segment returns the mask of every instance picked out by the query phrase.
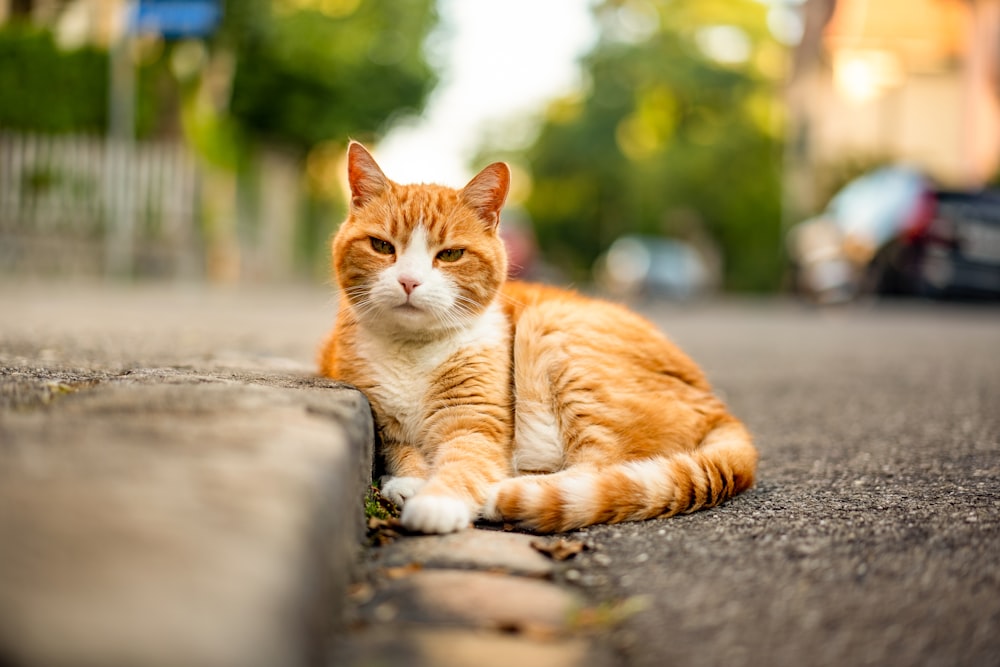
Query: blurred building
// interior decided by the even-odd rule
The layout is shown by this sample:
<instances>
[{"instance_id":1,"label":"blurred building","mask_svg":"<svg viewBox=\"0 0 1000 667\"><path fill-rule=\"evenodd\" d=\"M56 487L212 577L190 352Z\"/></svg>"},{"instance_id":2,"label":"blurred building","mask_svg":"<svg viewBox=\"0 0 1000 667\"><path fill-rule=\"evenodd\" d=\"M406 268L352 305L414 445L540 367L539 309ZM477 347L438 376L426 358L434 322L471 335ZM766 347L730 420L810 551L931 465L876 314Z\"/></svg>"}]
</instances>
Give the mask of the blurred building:
<instances>
[{"instance_id":1,"label":"blurred building","mask_svg":"<svg viewBox=\"0 0 1000 667\"><path fill-rule=\"evenodd\" d=\"M915 166L943 184L955 187L977 187L996 177L1000 166L1000 0L808 0L805 5L805 34L795 53L788 93L790 134L785 173L796 211L813 211L825 204L832 174L881 162L902 162Z\"/></svg>"},{"instance_id":2,"label":"blurred building","mask_svg":"<svg viewBox=\"0 0 1000 667\"><path fill-rule=\"evenodd\" d=\"M96 135L91 132L64 134L16 131L0 125L0 276L136 276L146 278L208 279L217 282L288 279L296 275L294 242L300 189L300 165L285 153L265 147L258 149L253 163L244 169L245 184L231 171L215 167L197 156L181 134L178 122L158 125L152 136L141 139ZM87 44L107 49L123 34L126 0L0 0L0 26L20 20L50 29L59 47L70 50ZM221 73L207 66L200 89L207 100L219 89L228 91L229 62L220 58ZM176 50L170 67L177 73L177 51L204 64L206 53L201 47ZM119 104L134 104L133 91L116 98ZM221 106L228 101L212 99L210 103ZM145 35L153 44L160 37Z\"/></svg>"},{"instance_id":3,"label":"blurred building","mask_svg":"<svg viewBox=\"0 0 1000 667\"><path fill-rule=\"evenodd\" d=\"M0 24L19 17L40 24L52 27L60 43L65 46L77 46L84 43L91 43L106 46L119 28L117 21L121 14L118 8L127 0L0 0Z\"/></svg>"}]
</instances>

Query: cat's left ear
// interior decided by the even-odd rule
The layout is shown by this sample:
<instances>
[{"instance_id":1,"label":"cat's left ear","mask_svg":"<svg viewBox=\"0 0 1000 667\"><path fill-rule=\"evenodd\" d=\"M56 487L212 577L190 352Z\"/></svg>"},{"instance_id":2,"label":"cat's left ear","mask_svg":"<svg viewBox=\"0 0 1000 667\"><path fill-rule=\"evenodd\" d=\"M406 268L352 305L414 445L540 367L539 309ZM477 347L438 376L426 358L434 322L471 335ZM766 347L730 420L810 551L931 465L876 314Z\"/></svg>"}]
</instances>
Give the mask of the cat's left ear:
<instances>
[{"instance_id":1,"label":"cat's left ear","mask_svg":"<svg viewBox=\"0 0 1000 667\"><path fill-rule=\"evenodd\" d=\"M488 225L488 229L495 230L499 223L499 216L509 190L510 180L510 168L504 163L498 162L489 165L473 178L461 191L461 198L464 203L477 212L480 218Z\"/></svg>"}]
</instances>

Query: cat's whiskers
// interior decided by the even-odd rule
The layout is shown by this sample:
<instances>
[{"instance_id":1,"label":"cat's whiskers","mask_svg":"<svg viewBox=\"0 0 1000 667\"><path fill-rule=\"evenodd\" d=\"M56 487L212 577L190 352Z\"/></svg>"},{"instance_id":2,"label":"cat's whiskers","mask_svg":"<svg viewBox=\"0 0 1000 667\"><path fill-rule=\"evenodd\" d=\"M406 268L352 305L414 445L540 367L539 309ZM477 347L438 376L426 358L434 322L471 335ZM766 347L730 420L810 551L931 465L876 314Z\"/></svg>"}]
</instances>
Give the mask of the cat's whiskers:
<instances>
[{"instance_id":1,"label":"cat's whiskers","mask_svg":"<svg viewBox=\"0 0 1000 667\"><path fill-rule=\"evenodd\" d=\"M425 307L416 308L430 317L424 330L424 334L433 336L446 331L456 331L468 328L476 315L475 302L463 295L458 294L451 308ZM343 294L349 301L357 317L362 320L370 323L379 322L394 329L391 323L395 304L390 304L376 294L372 285L354 285L343 290ZM410 332L409 336L414 333L412 329L406 327Z\"/></svg>"},{"instance_id":2,"label":"cat's whiskers","mask_svg":"<svg viewBox=\"0 0 1000 667\"><path fill-rule=\"evenodd\" d=\"M479 306L477 302L464 294L459 293L455 295L456 307L464 314L474 314Z\"/></svg>"},{"instance_id":3,"label":"cat's whiskers","mask_svg":"<svg viewBox=\"0 0 1000 667\"><path fill-rule=\"evenodd\" d=\"M352 307L359 318L367 318L374 315L379 315L384 311L384 307L377 299L373 298L370 286L366 285L358 285L349 287L343 290L344 294L350 302Z\"/></svg>"},{"instance_id":4,"label":"cat's whiskers","mask_svg":"<svg viewBox=\"0 0 1000 667\"><path fill-rule=\"evenodd\" d=\"M527 304L502 291L498 293L497 298L501 301L524 308Z\"/></svg>"},{"instance_id":5,"label":"cat's whiskers","mask_svg":"<svg viewBox=\"0 0 1000 667\"><path fill-rule=\"evenodd\" d=\"M437 323L447 330L456 330L464 328L468 326L471 319L468 315L459 308L444 310L434 310L432 313Z\"/></svg>"},{"instance_id":6,"label":"cat's whiskers","mask_svg":"<svg viewBox=\"0 0 1000 667\"><path fill-rule=\"evenodd\" d=\"M481 310L477 302L462 293L457 293L454 298L454 307L447 310L435 313L441 323L454 329L464 328L470 325L475 319Z\"/></svg>"}]
</instances>

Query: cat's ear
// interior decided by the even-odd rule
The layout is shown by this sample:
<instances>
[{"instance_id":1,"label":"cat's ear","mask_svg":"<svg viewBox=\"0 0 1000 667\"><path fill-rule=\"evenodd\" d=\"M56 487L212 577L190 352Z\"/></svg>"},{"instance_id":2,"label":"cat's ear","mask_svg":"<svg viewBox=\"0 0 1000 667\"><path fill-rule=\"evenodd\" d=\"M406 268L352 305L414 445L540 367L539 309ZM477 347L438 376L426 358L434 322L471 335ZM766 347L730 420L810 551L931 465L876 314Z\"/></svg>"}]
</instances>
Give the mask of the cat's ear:
<instances>
[{"instance_id":1,"label":"cat's ear","mask_svg":"<svg viewBox=\"0 0 1000 667\"><path fill-rule=\"evenodd\" d=\"M361 143L351 140L348 149L348 175L351 193L351 207L359 207L371 199L377 196L389 187L389 181L367 149Z\"/></svg>"},{"instance_id":2,"label":"cat's ear","mask_svg":"<svg viewBox=\"0 0 1000 667\"><path fill-rule=\"evenodd\" d=\"M504 163L498 162L489 165L473 178L461 191L461 198L464 203L477 212L479 216L488 226L489 230L495 230L499 223L499 215L508 193L510 182L510 168Z\"/></svg>"}]
</instances>

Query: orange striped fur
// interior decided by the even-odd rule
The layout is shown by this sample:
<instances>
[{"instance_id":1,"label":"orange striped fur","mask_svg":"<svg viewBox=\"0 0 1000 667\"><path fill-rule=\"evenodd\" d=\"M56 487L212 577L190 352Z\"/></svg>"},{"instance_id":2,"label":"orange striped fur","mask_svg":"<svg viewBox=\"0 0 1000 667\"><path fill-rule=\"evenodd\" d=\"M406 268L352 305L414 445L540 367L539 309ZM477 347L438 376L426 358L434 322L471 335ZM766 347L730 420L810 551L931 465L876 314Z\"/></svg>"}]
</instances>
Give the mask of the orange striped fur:
<instances>
[{"instance_id":1,"label":"orange striped fur","mask_svg":"<svg viewBox=\"0 0 1000 667\"><path fill-rule=\"evenodd\" d=\"M496 228L509 185L509 169L501 163L490 165L460 191L436 185L400 185L388 179L362 145L352 142L348 154L352 200L349 214L332 242L333 267L341 298L335 328L319 352L321 373L357 385L371 400L389 475L383 479L383 494L402 506L402 522L412 530L435 533L459 530L478 518L512 522L539 532L560 532L592 524L654 518L713 506L752 486L758 456L749 433L714 394L698 366L647 321L621 306L551 287L506 281L506 256Z\"/></svg>"}]
</instances>

